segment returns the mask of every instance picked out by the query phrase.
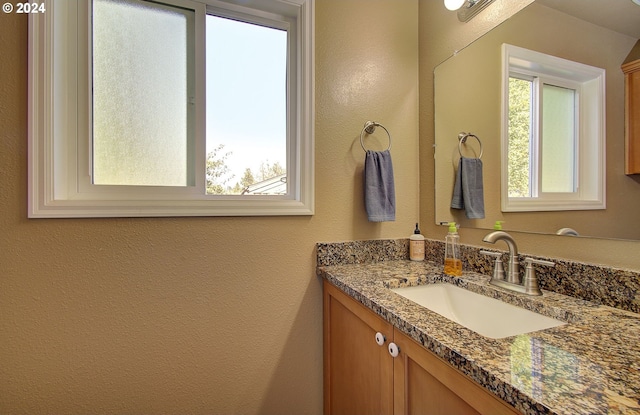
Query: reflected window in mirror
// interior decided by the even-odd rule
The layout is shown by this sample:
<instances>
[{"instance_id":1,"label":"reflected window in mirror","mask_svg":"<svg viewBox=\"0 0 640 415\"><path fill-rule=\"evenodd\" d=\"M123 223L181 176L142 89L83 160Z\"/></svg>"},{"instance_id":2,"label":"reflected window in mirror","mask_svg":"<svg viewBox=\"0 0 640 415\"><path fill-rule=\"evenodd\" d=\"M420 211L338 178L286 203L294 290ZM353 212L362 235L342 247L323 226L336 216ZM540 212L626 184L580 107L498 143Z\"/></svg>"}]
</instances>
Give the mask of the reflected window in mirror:
<instances>
[{"instance_id":1,"label":"reflected window in mirror","mask_svg":"<svg viewBox=\"0 0 640 415\"><path fill-rule=\"evenodd\" d=\"M539 77L529 77L523 74L511 73L509 79L508 142L509 153L508 168L508 197L542 197L550 193L576 193L576 147L578 92L574 86L566 84L562 86L557 82ZM539 120L534 124L533 120Z\"/></svg>"},{"instance_id":2,"label":"reflected window in mirror","mask_svg":"<svg viewBox=\"0 0 640 415\"><path fill-rule=\"evenodd\" d=\"M605 208L604 172L604 70L510 45L503 44L503 70L502 187L502 211L580 210Z\"/></svg>"}]
</instances>

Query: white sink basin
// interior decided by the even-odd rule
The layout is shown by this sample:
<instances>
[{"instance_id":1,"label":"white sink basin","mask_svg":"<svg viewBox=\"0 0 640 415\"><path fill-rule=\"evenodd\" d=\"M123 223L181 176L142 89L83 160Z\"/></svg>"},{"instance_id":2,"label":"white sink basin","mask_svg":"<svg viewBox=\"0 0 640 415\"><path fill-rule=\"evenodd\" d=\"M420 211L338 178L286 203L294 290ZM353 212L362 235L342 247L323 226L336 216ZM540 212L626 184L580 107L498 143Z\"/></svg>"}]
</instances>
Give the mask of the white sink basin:
<instances>
[{"instance_id":1,"label":"white sink basin","mask_svg":"<svg viewBox=\"0 0 640 415\"><path fill-rule=\"evenodd\" d=\"M396 293L425 307L463 326L489 338L502 338L560 326L567 323L467 290L447 283L438 283L418 286L392 289Z\"/></svg>"}]
</instances>

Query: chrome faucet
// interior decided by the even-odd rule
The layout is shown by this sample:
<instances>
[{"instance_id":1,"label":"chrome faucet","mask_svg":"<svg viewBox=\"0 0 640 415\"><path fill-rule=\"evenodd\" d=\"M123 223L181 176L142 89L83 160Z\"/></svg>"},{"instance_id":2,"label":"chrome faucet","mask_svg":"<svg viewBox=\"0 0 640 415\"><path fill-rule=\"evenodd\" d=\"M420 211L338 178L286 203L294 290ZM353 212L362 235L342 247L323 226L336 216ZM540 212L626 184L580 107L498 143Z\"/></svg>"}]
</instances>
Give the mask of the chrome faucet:
<instances>
[{"instance_id":1,"label":"chrome faucet","mask_svg":"<svg viewBox=\"0 0 640 415\"><path fill-rule=\"evenodd\" d=\"M482 241L494 244L499 240L503 240L506 242L509 249L509 261L507 265L507 282L515 284L520 284L520 280L519 269L520 271L518 256L518 252L516 243L512 236L503 231L496 231L486 235Z\"/></svg>"},{"instance_id":2,"label":"chrome faucet","mask_svg":"<svg viewBox=\"0 0 640 415\"><path fill-rule=\"evenodd\" d=\"M502 266L501 254L494 252L481 250L480 253L495 257L494 271L489 283L506 289L531 295L542 295L538 282L533 264L538 264L548 266L556 266L553 262L538 259L526 258L525 261L527 264L524 281L521 284L519 275L520 265L518 255L517 246L512 236L503 231L496 231L486 235L482 241L494 244L499 240L505 240L509 249L509 261L505 281L505 273Z\"/></svg>"}]
</instances>

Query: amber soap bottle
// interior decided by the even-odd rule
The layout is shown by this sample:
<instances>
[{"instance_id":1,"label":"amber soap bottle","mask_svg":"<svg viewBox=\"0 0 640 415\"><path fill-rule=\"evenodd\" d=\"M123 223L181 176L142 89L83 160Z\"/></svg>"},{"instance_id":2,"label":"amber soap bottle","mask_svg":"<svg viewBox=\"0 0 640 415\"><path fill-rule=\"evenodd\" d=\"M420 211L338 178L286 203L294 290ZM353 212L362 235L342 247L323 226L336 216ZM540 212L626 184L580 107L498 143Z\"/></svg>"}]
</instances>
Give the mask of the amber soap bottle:
<instances>
[{"instance_id":1,"label":"amber soap bottle","mask_svg":"<svg viewBox=\"0 0 640 415\"><path fill-rule=\"evenodd\" d=\"M457 230L456 223L450 221L448 233L445 238L444 273L449 275L458 276L462 276L462 261L460 256L459 237Z\"/></svg>"}]
</instances>

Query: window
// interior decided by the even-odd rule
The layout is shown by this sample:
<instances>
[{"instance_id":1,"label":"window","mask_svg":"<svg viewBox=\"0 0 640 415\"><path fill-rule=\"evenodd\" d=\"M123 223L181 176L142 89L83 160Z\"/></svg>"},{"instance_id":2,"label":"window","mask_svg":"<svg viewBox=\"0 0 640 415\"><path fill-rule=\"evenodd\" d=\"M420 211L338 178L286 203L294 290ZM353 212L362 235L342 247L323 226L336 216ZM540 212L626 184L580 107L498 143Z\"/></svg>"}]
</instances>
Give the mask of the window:
<instances>
[{"instance_id":1,"label":"window","mask_svg":"<svg viewBox=\"0 0 640 415\"><path fill-rule=\"evenodd\" d=\"M572 193L577 191L576 174L576 153L577 147L576 124L578 120L576 108L577 104L577 91L575 86L559 86L539 78L525 79L520 75L512 73L509 79L509 113L508 146L509 150L508 171L508 197L521 197L536 198L549 193ZM537 118L535 113L539 113L542 120L540 134L533 134L536 129L532 127L532 120ZM537 102L542 104L536 109Z\"/></svg>"},{"instance_id":2,"label":"window","mask_svg":"<svg viewBox=\"0 0 640 415\"><path fill-rule=\"evenodd\" d=\"M92 173L86 178L92 181L85 185L116 186L153 186L182 187L195 185L194 166L195 159L192 155L195 141L195 130L189 127L196 122L196 105L189 102L195 100L195 41L192 35L195 31L196 11L158 3L123 0L93 0L91 40L92 62L90 68L93 93L90 97L92 138L90 166Z\"/></svg>"},{"instance_id":3,"label":"window","mask_svg":"<svg viewBox=\"0 0 640 415\"><path fill-rule=\"evenodd\" d=\"M311 0L266 0L218 1L165 0L158 2L138 0L47 1L47 13L30 15L29 217L175 216L307 215L313 213L313 40Z\"/></svg>"},{"instance_id":4,"label":"window","mask_svg":"<svg viewBox=\"0 0 640 415\"><path fill-rule=\"evenodd\" d=\"M243 22L220 16L208 15L206 19L207 35L207 161L208 167L226 166L208 175L207 194L286 194L288 182L286 175L286 140L287 122L286 116L287 32L280 29ZM273 181L277 186L268 186Z\"/></svg>"},{"instance_id":5,"label":"window","mask_svg":"<svg viewBox=\"0 0 640 415\"><path fill-rule=\"evenodd\" d=\"M510 211L605 209L604 108L604 70L506 44L503 47L503 89L502 168L502 211Z\"/></svg>"}]
</instances>

